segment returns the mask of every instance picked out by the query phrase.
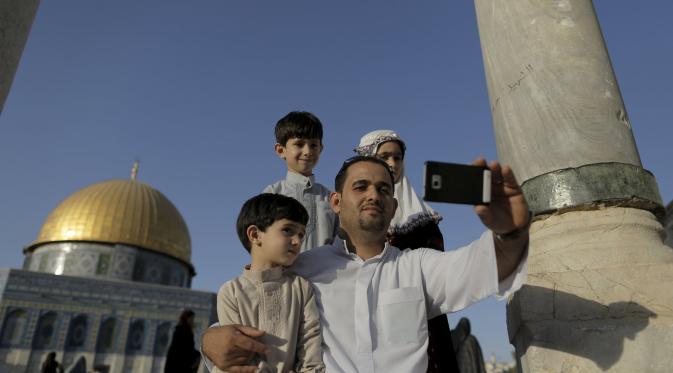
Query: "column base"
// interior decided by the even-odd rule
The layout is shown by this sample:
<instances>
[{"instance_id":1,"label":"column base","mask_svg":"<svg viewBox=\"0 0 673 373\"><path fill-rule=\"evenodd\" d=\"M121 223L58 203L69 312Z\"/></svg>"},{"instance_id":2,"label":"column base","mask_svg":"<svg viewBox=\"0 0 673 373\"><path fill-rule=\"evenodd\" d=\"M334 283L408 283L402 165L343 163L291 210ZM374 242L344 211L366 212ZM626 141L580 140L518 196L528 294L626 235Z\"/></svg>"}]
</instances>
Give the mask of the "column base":
<instances>
[{"instance_id":1,"label":"column base","mask_svg":"<svg viewBox=\"0 0 673 373\"><path fill-rule=\"evenodd\" d=\"M662 244L663 232L661 225L650 212L629 208L606 208L600 210L570 212L535 222L531 228L528 278L525 286L511 298L507 308L510 339L516 349L521 372L582 372L601 371L624 372L669 372L673 364L673 264L673 249Z\"/></svg>"}]
</instances>

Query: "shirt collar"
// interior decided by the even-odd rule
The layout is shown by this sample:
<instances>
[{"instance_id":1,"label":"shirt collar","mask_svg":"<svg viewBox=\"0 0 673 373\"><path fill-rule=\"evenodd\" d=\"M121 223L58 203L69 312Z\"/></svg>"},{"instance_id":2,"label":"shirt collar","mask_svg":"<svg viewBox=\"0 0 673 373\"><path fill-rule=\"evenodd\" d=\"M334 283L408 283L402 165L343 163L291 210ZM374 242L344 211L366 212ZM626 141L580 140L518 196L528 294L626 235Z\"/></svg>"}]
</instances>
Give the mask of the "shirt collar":
<instances>
[{"instance_id":1,"label":"shirt collar","mask_svg":"<svg viewBox=\"0 0 673 373\"><path fill-rule=\"evenodd\" d=\"M250 265L246 265L244 270L242 276L252 281L257 283L266 282L276 281L280 279L283 275L284 271L284 267L279 266L259 271L251 270Z\"/></svg>"},{"instance_id":2,"label":"shirt collar","mask_svg":"<svg viewBox=\"0 0 673 373\"><path fill-rule=\"evenodd\" d=\"M290 171L288 171L286 175L286 180L293 183L297 183L302 185L306 187L310 187L315 183L314 181L315 177L314 175L308 176L309 177Z\"/></svg>"},{"instance_id":3,"label":"shirt collar","mask_svg":"<svg viewBox=\"0 0 673 373\"><path fill-rule=\"evenodd\" d=\"M355 253L349 251L346 240L345 240L337 236L333 245L337 250L338 253L349 257L353 260L357 260L361 262L365 262ZM389 250L388 249L389 245L387 241L381 253L373 257L368 259L367 261L379 260L383 258Z\"/></svg>"}]
</instances>

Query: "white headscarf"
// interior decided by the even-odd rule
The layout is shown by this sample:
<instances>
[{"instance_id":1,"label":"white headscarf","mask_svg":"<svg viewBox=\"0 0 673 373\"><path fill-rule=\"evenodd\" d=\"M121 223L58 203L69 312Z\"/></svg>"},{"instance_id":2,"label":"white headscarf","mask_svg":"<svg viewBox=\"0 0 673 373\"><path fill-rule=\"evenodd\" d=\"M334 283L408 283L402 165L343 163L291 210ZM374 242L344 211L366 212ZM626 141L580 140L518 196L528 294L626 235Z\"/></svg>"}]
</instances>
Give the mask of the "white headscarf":
<instances>
[{"instance_id":1,"label":"white headscarf","mask_svg":"<svg viewBox=\"0 0 673 373\"><path fill-rule=\"evenodd\" d=\"M400 177L399 181L395 184L394 195L398 202L398 207L390 224L389 233L396 234L405 234L410 232L415 228L426 224L431 221L436 224L443 218L429 206L420 200L408 179L403 172ZM399 143L404 153L406 147L405 143L397 133L391 130L376 130L366 134L361 138L359 146L353 150L360 155L371 156L375 156L380 145L386 142L395 141Z\"/></svg>"}]
</instances>

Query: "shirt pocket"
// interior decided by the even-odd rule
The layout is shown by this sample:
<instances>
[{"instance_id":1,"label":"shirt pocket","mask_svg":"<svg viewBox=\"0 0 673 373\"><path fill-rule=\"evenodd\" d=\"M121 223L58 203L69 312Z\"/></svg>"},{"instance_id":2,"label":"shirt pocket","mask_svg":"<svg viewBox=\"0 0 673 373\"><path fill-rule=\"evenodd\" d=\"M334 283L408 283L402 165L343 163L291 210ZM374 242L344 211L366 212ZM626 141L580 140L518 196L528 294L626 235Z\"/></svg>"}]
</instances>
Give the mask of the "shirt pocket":
<instances>
[{"instance_id":1,"label":"shirt pocket","mask_svg":"<svg viewBox=\"0 0 673 373\"><path fill-rule=\"evenodd\" d=\"M383 338L379 341L384 344L397 344L422 343L421 338L426 334L427 324L425 306L423 293L421 289L417 287L406 287L383 291L379 294L379 301L378 308L380 325L379 326L379 335Z\"/></svg>"}]
</instances>

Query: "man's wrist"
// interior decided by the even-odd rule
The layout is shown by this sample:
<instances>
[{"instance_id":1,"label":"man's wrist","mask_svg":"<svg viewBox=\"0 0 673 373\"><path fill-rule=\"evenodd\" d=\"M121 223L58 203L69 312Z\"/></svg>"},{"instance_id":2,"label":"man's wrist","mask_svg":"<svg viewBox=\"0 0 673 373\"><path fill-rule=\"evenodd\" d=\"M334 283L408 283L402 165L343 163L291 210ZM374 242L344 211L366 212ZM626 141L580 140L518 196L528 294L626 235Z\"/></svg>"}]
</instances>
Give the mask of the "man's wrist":
<instances>
[{"instance_id":1,"label":"man's wrist","mask_svg":"<svg viewBox=\"0 0 673 373\"><path fill-rule=\"evenodd\" d=\"M533 219L533 212L529 211L527 224L525 226L517 228L511 231L504 233L494 233L495 238L502 242L515 241L519 239L523 236L527 234Z\"/></svg>"}]
</instances>

